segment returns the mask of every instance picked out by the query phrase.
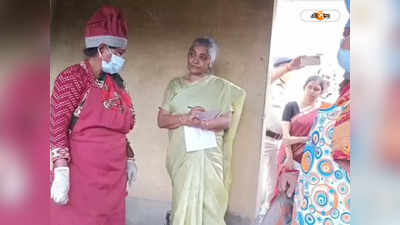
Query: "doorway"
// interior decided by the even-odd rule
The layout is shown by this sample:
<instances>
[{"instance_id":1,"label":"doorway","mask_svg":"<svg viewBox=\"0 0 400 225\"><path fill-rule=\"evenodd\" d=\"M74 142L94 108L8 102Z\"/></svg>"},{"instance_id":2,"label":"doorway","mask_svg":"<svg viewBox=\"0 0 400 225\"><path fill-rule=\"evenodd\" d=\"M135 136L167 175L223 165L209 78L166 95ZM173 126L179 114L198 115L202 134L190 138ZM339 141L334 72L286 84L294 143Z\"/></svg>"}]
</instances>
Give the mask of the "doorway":
<instances>
[{"instance_id":1,"label":"doorway","mask_svg":"<svg viewBox=\"0 0 400 225\"><path fill-rule=\"evenodd\" d=\"M263 123L262 142L260 154L260 166L257 199L257 217L259 221L267 213L276 183L277 175L277 157L280 147L281 121L283 109L287 102L295 101L303 96L303 86L308 77L312 75L318 75L325 79L327 88L321 97L320 102L332 103L337 99L339 92L339 84L343 79L344 71L337 62L337 54L343 33L344 27L349 17L344 0L326 0L322 1L302 0L275 0L270 51L268 67L267 85ZM299 56L311 56L319 62L303 60L307 65L300 69L292 70L273 80L275 72L279 66ZM323 18L318 18L318 12L322 12ZM265 136L268 130L269 136Z\"/></svg>"}]
</instances>

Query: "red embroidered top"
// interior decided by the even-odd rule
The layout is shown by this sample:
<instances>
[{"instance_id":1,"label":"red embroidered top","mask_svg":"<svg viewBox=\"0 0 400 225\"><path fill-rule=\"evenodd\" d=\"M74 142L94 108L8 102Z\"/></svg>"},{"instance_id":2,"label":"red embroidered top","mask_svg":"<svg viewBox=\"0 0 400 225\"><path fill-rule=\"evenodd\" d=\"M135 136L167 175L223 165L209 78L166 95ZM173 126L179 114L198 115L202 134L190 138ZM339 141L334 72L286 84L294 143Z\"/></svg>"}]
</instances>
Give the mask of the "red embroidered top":
<instances>
[{"instance_id":1,"label":"red embroidered top","mask_svg":"<svg viewBox=\"0 0 400 225\"><path fill-rule=\"evenodd\" d=\"M53 161L60 158L64 158L70 161L69 150L68 136L69 134L69 128L74 111L78 106L85 92L87 91L91 84L94 84L94 75L89 73L84 62L81 64L77 64L69 67L59 74L55 81L51 98L50 107L50 125L49 129L50 147Z\"/></svg>"},{"instance_id":2,"label":"red embroidered top","mask_svg":"<svg viewBox=\"0 0 400 225\"><path fill-rule=\"evenodd\" d=\"M50 125L49 129L50 143L51 158L53 162L58 159L65 159L69 162L71 158L69 152L69 135L71 123L75 112L80 111L82 106L81 104L84 99L86 94L90 88L98 85L88 62L84 60L84 62L69 67L59 74L55 81L50 104ZM125 98L129 98L129 102L127 104L131 107L133 116L135 121L135 115L129 96L125 93Z\"/></svg>"}]
</instances>

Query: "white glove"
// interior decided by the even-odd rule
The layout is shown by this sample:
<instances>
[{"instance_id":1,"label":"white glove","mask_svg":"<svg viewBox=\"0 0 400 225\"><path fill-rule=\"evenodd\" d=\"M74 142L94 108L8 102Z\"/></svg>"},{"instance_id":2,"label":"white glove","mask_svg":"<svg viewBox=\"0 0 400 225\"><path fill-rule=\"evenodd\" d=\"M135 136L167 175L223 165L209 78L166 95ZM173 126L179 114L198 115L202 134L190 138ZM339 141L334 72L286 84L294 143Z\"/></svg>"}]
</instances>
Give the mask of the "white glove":
<instances>
[{"instance_id":1,"label":"white glove","mask_svg":"<svg viewBox=\"0 0 400 225\"><path fill-rule=\"evenodd\" d=\"M58 167L54 169L54 180L53 180L50 192L51 194L51 199L57 204L64 205L68 203L68 194L70 186L69 175L70 175L70 171L68 167Z\"/></svg>"},{"instance_id":2,"label":"white glove","mask_svg":"<svg viewBox=\"0 0 400 225\"><path fill-rule=\"evenodd\" d=\"M138 169L136 164L135 161L131 160L127 160L127 170L128 182L128 186L131 187L136 180L137 174Z\"/></svg>"}]
</instances>

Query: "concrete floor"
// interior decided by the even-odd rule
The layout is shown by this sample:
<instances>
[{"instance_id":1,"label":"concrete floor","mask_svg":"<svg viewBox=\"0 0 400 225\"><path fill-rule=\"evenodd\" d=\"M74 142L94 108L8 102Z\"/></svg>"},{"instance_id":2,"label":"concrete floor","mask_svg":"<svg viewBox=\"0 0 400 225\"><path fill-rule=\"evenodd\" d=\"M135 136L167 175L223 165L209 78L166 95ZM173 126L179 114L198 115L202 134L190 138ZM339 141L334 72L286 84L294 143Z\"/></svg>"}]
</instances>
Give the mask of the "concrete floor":
<instances>
[{"instance_id":1,"label":"concrete floor","mask_svg":"<svg viewBox=\"0 0 400 225\"><path fill-rule=\"evenodd\" d=\"M126 201L126 225L164 225L166 221L165 218L166 213L170 208L170 203L168 202L155 201L151 200L128 197Z\"/></svg>"},{"instance_id":2,"label":"concrete floor","mask_svg":"<svg viewBox=\"0 0 400 225\"><path fill-rule=\"evenodd\" d=\"M166 225L166 220L165 218L167 211L171 209L170 202L164 202L138 198L128 197L126 201L126 225ZM228 211L225 221L226 220L227 225L252 225L252 221L248 218L243 218Z\"/></svg>"}]
</instances>

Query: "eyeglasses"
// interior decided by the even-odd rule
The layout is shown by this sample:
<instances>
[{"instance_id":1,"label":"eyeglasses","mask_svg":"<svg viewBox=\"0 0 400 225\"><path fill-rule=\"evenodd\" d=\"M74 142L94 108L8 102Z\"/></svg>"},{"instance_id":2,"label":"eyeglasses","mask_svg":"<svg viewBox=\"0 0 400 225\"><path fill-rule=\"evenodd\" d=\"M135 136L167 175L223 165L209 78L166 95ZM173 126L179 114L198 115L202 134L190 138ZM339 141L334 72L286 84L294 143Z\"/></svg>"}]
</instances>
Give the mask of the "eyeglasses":
<instances>
[{"instance_id":1,"label":"eyeglasses","mask_svg":"<svg viewBox=\"0 0 400 225\"><path fill-rule=\"evenodd\" d=\"M108 48L112 54L114 54L118 56L121 56L127 52L127 50L125 49L118 48L112 47L108 47Z\"/></svg>"}]
</instances>

